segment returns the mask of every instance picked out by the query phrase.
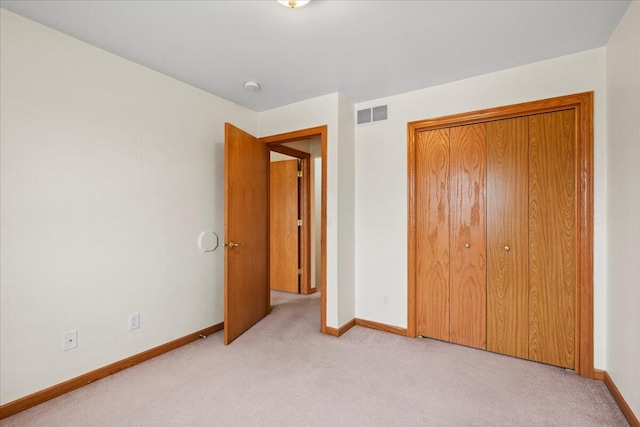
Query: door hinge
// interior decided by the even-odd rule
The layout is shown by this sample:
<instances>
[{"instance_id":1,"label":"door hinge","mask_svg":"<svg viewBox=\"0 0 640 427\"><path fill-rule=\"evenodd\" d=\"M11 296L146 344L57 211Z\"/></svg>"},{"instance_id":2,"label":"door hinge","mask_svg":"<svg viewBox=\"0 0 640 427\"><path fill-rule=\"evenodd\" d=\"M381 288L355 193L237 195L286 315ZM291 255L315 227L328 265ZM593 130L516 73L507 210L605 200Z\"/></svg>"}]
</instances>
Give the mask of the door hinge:
<instances>
[{"instance_id":1,"label":"door hinge","mask_svg":"<svg viewBox=\"0 0 640 427\"><path fill-rule=\"evenodd\" d=\"M302 219L298 219L297 224L299 227L303 225Z\"/></svg>"},{"instance_id":2,"label":"door hinge","mask_svg":"<svg viewBox=\"0 0 640 427\"><path fill-rule=\"evenodd\" d=\"M301 275L302 274L302 270L300 267L298 270L298 275Z\"/></svg>"},{"instance_id":3,"label":"door hinge","mask_svg":"<svg viewBox=\"0 0 640 427\"><path fill-rule=\"evenodd\" d=\"M297 177L301 177L303 176L303 172L300 170L298 170L297 173Z\"/></svg>"}]
</instances>

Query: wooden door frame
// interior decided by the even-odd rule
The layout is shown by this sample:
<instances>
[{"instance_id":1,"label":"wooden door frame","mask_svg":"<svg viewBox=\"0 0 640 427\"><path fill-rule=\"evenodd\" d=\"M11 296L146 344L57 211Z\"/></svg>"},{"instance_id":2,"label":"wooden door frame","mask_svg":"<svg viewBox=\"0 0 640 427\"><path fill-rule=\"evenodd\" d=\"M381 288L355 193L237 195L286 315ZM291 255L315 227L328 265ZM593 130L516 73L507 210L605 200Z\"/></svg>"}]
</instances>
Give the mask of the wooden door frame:
<instances>
[{"instance_id":1,"label":"wooden door frame","mask_svg":"<svg viewBox=\"0 0 640 427\"><path fill-rule=\"evenodd\" d=\"M267 145L270 150L298 158L302 155L306 155L306 161L303 160L303 186L307 191L306 197L301 196L302 199L308 201L310 180L309 174L310 170L310 155L283 145L282 144L319 137L321 144L321 157L322 161L321 176L321 247L320 251L321 261L319 268L321 272L321 323L321 332L326 334L326 270L327 260L326 253L327 181L327 141L328 129L327 125L315 127L259 138L259 140ZM302 233L306 238L308 254L303 257L303 273L305 258L309 267L310 267L310 205L307 201L307 208L305 213L308 217L303 218L303 228L305 223L309 226ZM308 279L308 286L310 286L310 269L306 268ZM305 176L308 184L304 183Z\"/></svg>"},{"instance_id":2,"label":"wooden door frame","mask_svg":"<svg viewBox=\"0 0 640 427\"><path fill-rule=\"evenodd\" d=\"M417 212L415 186L416 176L416 148L417 134L422 131L465 125L571 109L575 111L576 150L575 155L576 197L576 273L575 346L575 372L584 377L593 378L594 373L593 354L594 350L593 341L593 184L593 91L535 101L410 122L407 129L408 167L408 319L407 336L416 338L417 333L416 266L416 216Z\"/></svg>"},{"instance_id":3,"label":"wooden door frame","mask_svg":"<svg viewBox=\"0 0 640 427\"><path fill-rule=\"evenodd\" d=\"M299 182L298 205L298 218L302 220L298 242L299 264L298 268L302 270L300 277L298 292L304 295L308 295L315 292L317 288L311 288L311 247L310 243L311 231L311 225L310 172L310 162L311 154L285 146L271 143L267 145L270 151L280 153L296 159L300 161L298 171L302 171L301 181Z\"/></svg>"}]
</instances>

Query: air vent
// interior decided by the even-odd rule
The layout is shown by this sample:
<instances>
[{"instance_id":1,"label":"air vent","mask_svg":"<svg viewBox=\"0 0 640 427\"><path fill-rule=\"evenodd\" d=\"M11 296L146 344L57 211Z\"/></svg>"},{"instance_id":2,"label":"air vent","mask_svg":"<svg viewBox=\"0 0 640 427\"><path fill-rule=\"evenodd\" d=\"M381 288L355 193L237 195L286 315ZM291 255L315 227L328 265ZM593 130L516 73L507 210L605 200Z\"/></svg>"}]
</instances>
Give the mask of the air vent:
<instances>
[{"instance_id":1,"label":"air vent","mask_svg":"<svg viewBox=\"0 0 640 427\"><path fill-rule=\"evenodd\" d=\"M375 107L359 110L357 112L357 125L360 125L384 121L388 119L388 110L387 105L383 105Z\"/></svg>"},{"instance_id":2,"label":"air vent","mask_svg":"<svg viewBox=\"0 0 640 427\"><path fill-rule=\"evenodd\" d=\"M365 109L357 111L357 125L369 123L372 121L372 108L367 108L369 109Z\"/></svg>"},{"instance_id":3,"label":"air vent","mask_svg":"<svg viewBox=\"0 0 640 427\"><path fill-rule=\"evenodd\" d=\"M374 122L387 120L387 105L382 105L384 106L373 107L372 111L373 121Z\"/></svg>"}]
</instances>

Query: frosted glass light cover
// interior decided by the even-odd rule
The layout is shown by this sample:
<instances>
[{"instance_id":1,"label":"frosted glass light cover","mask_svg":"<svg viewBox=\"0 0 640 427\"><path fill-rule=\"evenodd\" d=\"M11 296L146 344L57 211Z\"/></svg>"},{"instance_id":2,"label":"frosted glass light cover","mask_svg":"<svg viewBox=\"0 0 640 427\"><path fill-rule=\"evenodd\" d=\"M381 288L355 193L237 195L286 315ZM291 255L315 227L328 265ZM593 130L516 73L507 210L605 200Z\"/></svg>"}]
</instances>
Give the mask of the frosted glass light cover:
<instances>
[{"instance_id":1,"label":"frosted glass light cover","mask_svg":"<svg viewBox=\"0 0 640 427\"><path fill-rule=\"evenodd\" d=\"M300 7L301 7L309 3L312 0L277 0L277 2L287 7L293 8Z\"/></svg>"}]
</instances>

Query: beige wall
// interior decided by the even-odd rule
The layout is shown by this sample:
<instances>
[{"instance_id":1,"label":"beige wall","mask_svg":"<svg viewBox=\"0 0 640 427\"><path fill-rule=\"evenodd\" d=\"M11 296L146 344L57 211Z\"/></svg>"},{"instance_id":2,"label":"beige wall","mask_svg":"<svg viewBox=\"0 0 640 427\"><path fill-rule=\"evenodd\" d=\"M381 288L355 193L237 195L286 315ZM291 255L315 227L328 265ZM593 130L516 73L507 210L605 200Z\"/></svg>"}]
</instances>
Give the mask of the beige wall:
<instances>
[{"instance_id":1,"label":"beige wall","mask_svg":"<svg viewBox=\"0 0 640 427\"><path fill-rule=\"evenodd\" d=\"M202 253L196 244L199 233L209 229L223 235L224 121L228 121L252 133L257 133L257 115L253 112L3 10L1 14L0 126L1 182L0 284L1 316L0 391L2 404L223 321L223 250ZM79 329L79 348L62 352L63 332ZM128 332L127 315L140 312L142 328Z\"/></svg>"},{"instance_id":2,"label":"beige wall","mask_svg":"<svg viewBox=\"0 0 640 427\"><path fill-rule=\"evenodd\" d=\"M338 154L338 174L337 178L338 186L337 191L339 208L338 227L338 300L339 312L338 325L342 326L355 318L355 202L356 198L355 189L355 113L353 101L340 94L338 98L338 133L339 137Z\"/></svg>"},{"instance_id":3,"label":"beige wall","mask_svg":"<svg viewBox=\"0 0 640 427\"><path fill-rule=\"evenodd\" d=\"M607 356L607 370L636 416L640 417L640 254L640 171L638 164L640 157L640 2L635 1L631 5L608 43L606 66L607 79L608 149L607 154L608 170L608 221L607 226L608 248L608 265Z\"/></svg>"}]
</instances>

